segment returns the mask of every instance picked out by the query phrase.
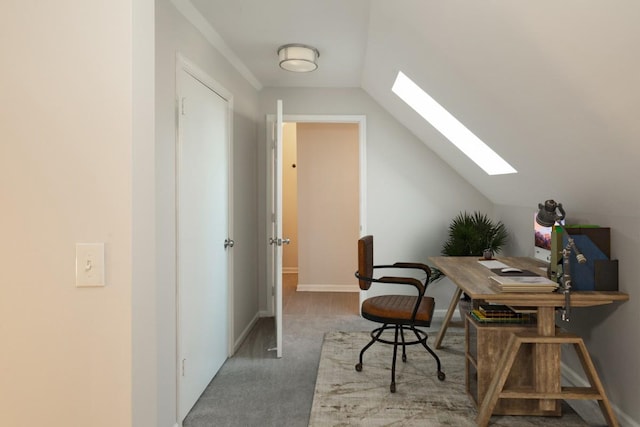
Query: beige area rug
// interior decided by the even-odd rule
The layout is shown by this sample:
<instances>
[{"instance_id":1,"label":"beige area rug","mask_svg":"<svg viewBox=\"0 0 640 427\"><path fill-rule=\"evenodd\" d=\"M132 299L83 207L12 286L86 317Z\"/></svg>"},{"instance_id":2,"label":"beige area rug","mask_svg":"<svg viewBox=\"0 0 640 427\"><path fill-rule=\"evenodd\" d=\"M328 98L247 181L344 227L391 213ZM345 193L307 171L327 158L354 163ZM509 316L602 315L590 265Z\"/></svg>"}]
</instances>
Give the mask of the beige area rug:
<instances>
[{"instance_id":1,"label":"beige area rug","mask_svg":"<svg viewBox=\"0 0 640 427\"><path fill-rule=\"evenodd\" d=\"M389 390L393 346L376 343L365 353L362 372L357 372L354 367L358 360L359 351L370 339L369 332L330 332L325 335L322 349L309 425L314 427L327 426L474 426L477 412L465 391L464 352L464 334L447 334L445 349L436 350L447 378L442 382L437 379L435 360L420 345L408 346L407 351L407 362L403 364L399 354L396 372L397 393L392 394ZM508 427L525 426L584 426L588 425L565 403L562 417L540 417L492 416L491 425Z\"/></svg>"}]
</instances>

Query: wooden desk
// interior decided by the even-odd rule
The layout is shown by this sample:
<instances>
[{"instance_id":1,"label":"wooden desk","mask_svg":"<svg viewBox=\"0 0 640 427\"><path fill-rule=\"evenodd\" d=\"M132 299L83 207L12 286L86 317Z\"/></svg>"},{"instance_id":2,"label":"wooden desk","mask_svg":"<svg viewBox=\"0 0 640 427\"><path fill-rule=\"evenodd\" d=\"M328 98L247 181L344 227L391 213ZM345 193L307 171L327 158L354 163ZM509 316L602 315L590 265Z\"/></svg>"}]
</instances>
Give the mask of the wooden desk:
<instances>
[{"instance_id":1,"label":"wooden desk","mask_svg":"<svg viewBox=\"0 0 640 427\"><path fill-rule=\"evenodd\" d=\"M523 334L513 334L503 354L499 367L480 406L477 421L478 426L486 426L499 398L530 399L539 399L538 409L527 415L560 415L560 400L565 399L593 399L597 400L609 425L618 426L617 422L593 364L581 338L571 334L556 334L555 319L555 309L564 306L564 295L560 293L512 293L502 292L488 280L491 271L478 262L478 257L430 257L429 260L449 278L458 288L451 303L443 325L436 341L436 349L440 344L462 291L475 300L511 305L537 307L537 324L535 333ZM534 385L532 390L502 390L506 381L518 351L523 344L533 346L533 360ZM560 346L564 343L573 344L592 387L561 387ZM588 307L629 300L629 295L618 292L585 291L573 291L571 295L571 307ZM532 258L514 257L502 257L497 260L512 267L538 272L544 276L543 263Z\"/></svg>"}]
</instances>

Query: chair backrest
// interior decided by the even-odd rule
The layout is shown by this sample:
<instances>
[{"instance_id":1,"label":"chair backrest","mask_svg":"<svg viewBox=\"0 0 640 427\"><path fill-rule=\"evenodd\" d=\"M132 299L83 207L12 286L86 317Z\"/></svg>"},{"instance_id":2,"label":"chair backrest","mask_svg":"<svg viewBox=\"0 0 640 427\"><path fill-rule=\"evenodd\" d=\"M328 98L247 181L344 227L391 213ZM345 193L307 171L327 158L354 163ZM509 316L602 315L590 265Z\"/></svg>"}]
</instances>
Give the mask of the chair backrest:
<instances>
[{"instance_id":1,"label":"chair backrest","mask_svg":"<svg viewBox=\"0 0 640 427\"><path fill-rule=\"evenodd\" d=\"M369 235L359 239L358 244L358 265L359 287L363 290L368 290L370 287L372 282L368 280L364 280L363 278L373 278L373 236Z\"/></svg>"}]
</instances>

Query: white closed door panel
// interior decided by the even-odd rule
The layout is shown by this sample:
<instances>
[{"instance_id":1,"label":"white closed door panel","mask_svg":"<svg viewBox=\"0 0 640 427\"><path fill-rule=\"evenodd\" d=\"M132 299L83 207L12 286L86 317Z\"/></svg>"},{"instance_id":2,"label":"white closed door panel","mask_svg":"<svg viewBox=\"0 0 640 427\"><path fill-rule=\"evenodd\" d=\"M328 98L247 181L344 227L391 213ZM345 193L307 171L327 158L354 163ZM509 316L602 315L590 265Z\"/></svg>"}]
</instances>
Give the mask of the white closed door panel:
<instances>
[{"instance_id":1,"label":"white closed door panel","mask_svg":"<svg viewBox=\"0 0 640 427\"><path fill-rule=\"evenodd\" d=\"M228 169L228 102L184 70L180 70L178 78L178 104L179 132L177 152L178 285L178 415L181 422L225 361L229 353L228 344L228 266L225 242L229 235L228 226L229 180Z\"/></svg>"}]
</instances>

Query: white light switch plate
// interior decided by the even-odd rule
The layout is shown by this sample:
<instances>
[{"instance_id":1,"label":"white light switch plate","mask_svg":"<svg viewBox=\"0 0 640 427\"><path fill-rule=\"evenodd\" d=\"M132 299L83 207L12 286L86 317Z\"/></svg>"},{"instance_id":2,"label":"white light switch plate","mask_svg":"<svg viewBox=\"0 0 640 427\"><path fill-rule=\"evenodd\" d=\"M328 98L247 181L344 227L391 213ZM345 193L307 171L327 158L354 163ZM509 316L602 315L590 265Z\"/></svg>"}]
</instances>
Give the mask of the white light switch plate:
<instances>
[{"instance_id":1,"label":"white light switch plate","mask_svg":"<svg viewBox=\"0 0 640 427\"><path fill-rule=\"evenodd\" d=\"M92 287L105 286L104 247L104 243L76 243L76 287Z\"/></svg>"}]
</instances>

